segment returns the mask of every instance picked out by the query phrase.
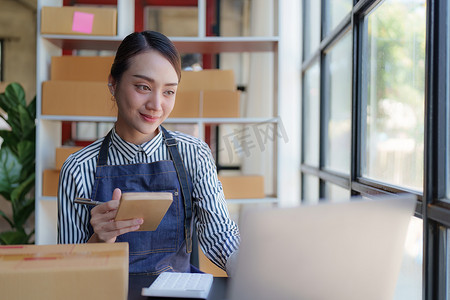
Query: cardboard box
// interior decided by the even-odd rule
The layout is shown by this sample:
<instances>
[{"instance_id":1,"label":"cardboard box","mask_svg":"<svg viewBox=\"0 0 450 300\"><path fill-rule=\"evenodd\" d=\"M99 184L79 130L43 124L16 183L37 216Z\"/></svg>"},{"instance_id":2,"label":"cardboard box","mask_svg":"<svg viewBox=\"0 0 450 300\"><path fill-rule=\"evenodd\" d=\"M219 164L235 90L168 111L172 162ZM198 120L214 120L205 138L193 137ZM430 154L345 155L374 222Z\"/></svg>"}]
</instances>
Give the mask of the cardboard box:
<instances>
[{"instance_id":1,"label":"cardboard box","mask_svg":"<svg viewBox=\"0 0 450 300\"><path fill-rule=\"evenodd\" d=\"M204 90L203 93L203 99L202 118L238 118L240 115L240 92L235 90Z\"/></svg>"},{"instance_id":2,"label":"cardboard box","mask_svg":"<svg viewBox=\"0 0 450 300\"><path fill-rule=\"evenodd\" d=\"M169 117L172 118L197 118L201 117L200 112L200 91L184 91L178 92L177 90L175 105Z\"/></svg>"},{"instance_id":3,"label":"cardboard box","mask_svg":"<svg viewBox=\"0 0 450 300\"><path fill-rule=\"evenodd\" d=\"M236 85L234 77L234 74L232 70L226 70L210 69L212 70L192 71L182 71L181 75L181 79L178 87L178 91L195 91L220 90L236 90Z\"/></svg>"},{"instance_id":4,"label":"cardboard box","mask_svg":"<svg viewBox=\"0 0 450 300\"><path fill-rule=\"evenodd\" d=\"M106 84L108 83L108 76L115 57L105 56L54 56L51 60L51 80L80 81L100 81Z\"/></svg>"},{"instance_id":5,"label":"cardboard box","mask_svg":"<svg viewBox=\"0 0 450 300\"><path fill-rule=\"evenodd\" d=\"M111 99L111 95L106 82L63 81L52 81L43 82L42 93L42 115L61 115L84 116L117 116L117 108L115 103Z\"/></svg>"},{"instance_id":6,"label":"cardboard box","mask_svg":"<svg viewBox=\"0 0 450 300\"><path fill-rule=\"evenodd\" d=\"M42 7L41 14L41 34L96 35L113 36L117 34L117 9L113 8L101 8L74 6L53 7L48 6L46 7Z\"/></svg>"},{"instance_id":7,"label":"cardboard box","mask_svg":"<svg viewBox=\"0 0 450 300\"><path fill-rule=\"evenodd\" d=\"M171 118L236 118L240 116L240 92L235 90L207 90L203 91L182 91L177 93L174 109L170 115Z\"/></svg>"},{"instance_id":8,"label":"cardboard box","mask_svg":"<svg viewBox=\"0 0 450 300\"><path fill-rule=\"evenodd\" d=\"M42 183L43 181L42 188L42 195L45 196L51 196L56 197L58 192L58 187L60 170L59 170L48 169L43 171L43 178Z\"/></svg>"},{"instance_id":9,"label":"cardboard box","mask_svg":"<svg viewBox=\"0 0 450 300\"><path fill-rule=\"evenodd\" d=\"M236 199L259 198L265 198L264 185L264 176L248 175L243 175L241 176L219 176L219 180L222 184L225 197L225 199Z\"/></svg>"},{"instance_id":10,"label":"cardboard box","mask_svg":"<svg viewBox=\"0 0 450 300\"><path fill-rule=\"evenodd\" d=\"M111 244L100 243L96 244L37 245L0 246L0 289L2 299L15 300L23 299L46 300L57 300L62 299L69 300L90 299L94 300L111 299L127 300L128 292L128 243L115 243Z\"/></svg>"},{"instance_id":11,"label":"cardboard box","mask_svg":"<svg viewBox=\"0 0 450 300\"><path fill-rule=\"evenodd\" d=\"M211 274L215 277L226 277L228 276L226 272L217 266L212 262L208 259L199 246L198 248L199 262L199 269L204 272L210 274Z\"/></svg>"},{"instance_id":12,"label":"cardboard box","mask_svg":"<svg viewBox=\"0 0 450 300\"><path fill-rule=\"evenodd\" d=\"M82 149L84 147L70 147L67 146L63 147L57 147L55 150L55 168L58 170L60 170L63 164L70 154L71 154Z\"/></svg>"}]
</instances>

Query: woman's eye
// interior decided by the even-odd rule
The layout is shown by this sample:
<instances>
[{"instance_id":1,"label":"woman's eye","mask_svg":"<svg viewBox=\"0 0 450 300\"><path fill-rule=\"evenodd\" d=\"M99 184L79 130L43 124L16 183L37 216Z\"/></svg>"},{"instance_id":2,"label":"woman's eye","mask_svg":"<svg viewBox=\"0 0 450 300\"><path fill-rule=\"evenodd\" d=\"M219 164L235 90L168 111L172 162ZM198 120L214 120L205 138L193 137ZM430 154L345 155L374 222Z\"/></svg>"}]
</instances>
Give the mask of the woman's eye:
<instances>
[{"instance_id":1,"label":"woman's eye","mask_svg":"<svg viewBox=\"0 0 450 300\"><path fill-rule=\"evenodd\" d=\"M150 87L149 87L145 85L136 85L136 87L138 90L145 91L149 91L151 90Z\"/></svg>"},{"instance_id":2,"label":"woman's eye","mask_svg":"<svg viewBox=\"0 0 450 300\"><path fill-rule=\"evenodd\" d=\"M164 92L167 94L165 95L171 96L175 94L175 92L171 90Z\"/></svg>"}]
</instances>

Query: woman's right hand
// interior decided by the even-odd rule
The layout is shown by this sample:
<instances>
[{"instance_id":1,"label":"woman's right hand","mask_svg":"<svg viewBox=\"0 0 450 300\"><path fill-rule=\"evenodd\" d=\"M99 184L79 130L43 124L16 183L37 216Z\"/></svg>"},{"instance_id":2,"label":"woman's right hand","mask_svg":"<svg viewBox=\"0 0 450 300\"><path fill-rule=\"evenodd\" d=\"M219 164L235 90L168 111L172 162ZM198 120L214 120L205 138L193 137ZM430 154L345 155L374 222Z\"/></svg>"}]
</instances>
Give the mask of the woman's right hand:
<instances>
[{"instance_id":1,"label":"woman's right hand","mask_svg":"<svg viewBox=\"0 0 450 300\"><path fill-rule=\"evenodd\" d=\"M99 242L114 243L117 236L133 231L138 230L144 219L134 219L119 221L114 220L119 206L121 195L121 190L117 188L113 191L112 200L96 206L91 211L91 218L90 222L93 228L94 232L88 242Z\"/></svg>"}]
</instances>

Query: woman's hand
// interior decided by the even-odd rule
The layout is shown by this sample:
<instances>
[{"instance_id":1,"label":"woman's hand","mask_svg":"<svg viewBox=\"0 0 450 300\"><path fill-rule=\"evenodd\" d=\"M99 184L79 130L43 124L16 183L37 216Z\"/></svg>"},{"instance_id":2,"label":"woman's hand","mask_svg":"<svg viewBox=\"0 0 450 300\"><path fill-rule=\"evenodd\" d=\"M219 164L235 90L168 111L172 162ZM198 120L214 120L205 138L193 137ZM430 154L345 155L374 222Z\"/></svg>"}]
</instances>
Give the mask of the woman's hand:
<instances>
[{"instance_id":1,"label":"woman's hand","mask_svg":"<svg viewBox=\"0 0 450 300\"><path fill-rule=\"evenodd\" d=\"M116 215L121 196L121 190L117 188L113 191L112 200L96 206L91 211L91 218L90 222L94 230L94 233L91 237L88 242L99 242L114 243L117 236L133 231L138 230L144 219L135 219L119 221L115 221L114 219Z\"/></svg>"}]
</instances>

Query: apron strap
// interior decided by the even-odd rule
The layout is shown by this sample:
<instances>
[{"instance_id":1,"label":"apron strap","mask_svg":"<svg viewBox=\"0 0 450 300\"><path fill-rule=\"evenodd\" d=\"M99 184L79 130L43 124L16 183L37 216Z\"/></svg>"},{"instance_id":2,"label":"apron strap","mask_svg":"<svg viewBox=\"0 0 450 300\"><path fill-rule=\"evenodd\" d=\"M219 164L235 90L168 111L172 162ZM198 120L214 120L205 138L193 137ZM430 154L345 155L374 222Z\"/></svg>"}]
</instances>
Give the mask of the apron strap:
<instances>
[{"instance_id":1,"label":"apron strap","mask_svg":"<svg viewBox=\"0 0 450 300\"><path fill-rule=\"evenodd\" d=\"M175 167L179 180L182 194L184 202L185 214L185 220L184 224L186 245L187 253L192 253L191 219L192 221L192 193L191 193L188 181L188 176L181 157L178 150L177 143L176 139L162 126L160 126L163 134L164 140L166 144Z\"/></svg>"},{"instance_id":2,"label":"apron strap","mask_svg":"<svg viewBox=\"0 0 450 300\"><path fill-rule=\"evenodd\" d=\"M107 165L108 155L109 146L111 138L112 132L112 128L105 137L103 141L100 149L99 156L97 164L99 166L105 166Z\"/></svg>"}]
</instances>

